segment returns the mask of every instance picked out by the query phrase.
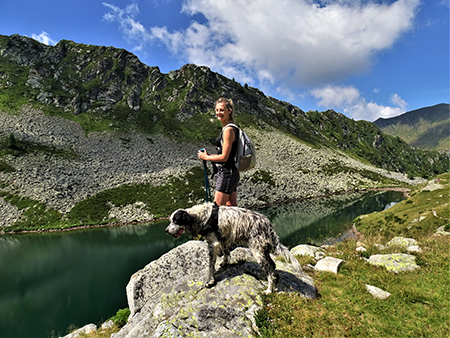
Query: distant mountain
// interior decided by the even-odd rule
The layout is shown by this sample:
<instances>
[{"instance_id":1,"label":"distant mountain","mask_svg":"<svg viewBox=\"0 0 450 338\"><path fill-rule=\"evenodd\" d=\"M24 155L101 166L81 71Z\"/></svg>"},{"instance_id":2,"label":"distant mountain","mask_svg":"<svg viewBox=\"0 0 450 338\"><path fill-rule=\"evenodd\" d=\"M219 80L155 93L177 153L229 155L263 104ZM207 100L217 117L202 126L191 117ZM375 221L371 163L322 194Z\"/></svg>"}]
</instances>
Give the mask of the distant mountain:
<instances>
[{"instance_id":1,"label":"distant mountain","mask_svg":"<svg viewBox=\"0 0 450 338\"><path fill-rule=\"evenodd\" d=\"M381 118L373 122L385 133L400 137L412 146L428 150L446 150L450 149L450 104L441 103L437 105L414 110L395 117L386 119Z\"/></svg>"}]
</instances>

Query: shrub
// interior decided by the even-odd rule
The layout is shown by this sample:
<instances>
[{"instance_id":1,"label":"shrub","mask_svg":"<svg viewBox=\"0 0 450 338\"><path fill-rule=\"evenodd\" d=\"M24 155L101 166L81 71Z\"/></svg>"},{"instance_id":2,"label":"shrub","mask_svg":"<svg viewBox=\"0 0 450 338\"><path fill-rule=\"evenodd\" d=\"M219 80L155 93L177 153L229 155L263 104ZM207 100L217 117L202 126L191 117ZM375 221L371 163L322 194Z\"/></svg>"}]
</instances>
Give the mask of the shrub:
<instances>
[{"instance_id":1,"label":"shrub","mask_svg":"<svg viewBox=\"0 0 450 338\"><path fill-rule=\"evenodd\" d=\"M122 327L126 324L131 312L130 312L129 308L126 308L118 310L114 316L110 318L118 327Z\"/></svg>"}]
</instances>

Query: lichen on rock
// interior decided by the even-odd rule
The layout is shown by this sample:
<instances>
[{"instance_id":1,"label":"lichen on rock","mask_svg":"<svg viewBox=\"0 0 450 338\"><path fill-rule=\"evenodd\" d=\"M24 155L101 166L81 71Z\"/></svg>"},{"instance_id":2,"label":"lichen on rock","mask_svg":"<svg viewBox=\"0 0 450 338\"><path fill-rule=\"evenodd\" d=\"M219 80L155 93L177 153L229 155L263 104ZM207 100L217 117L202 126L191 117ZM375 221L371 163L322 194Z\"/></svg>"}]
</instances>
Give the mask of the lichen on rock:
<instances>
[{"instance_id":1,"label":"lichen on rock","mask_svg":"<svg viewBox=\"0 0 450 338\"><path fill-rule=\"evenodd\" d=\"M208 255L206 242L190 241L172 250L133 275L127 287L127 295L131 314L127 324L117 333L110 338L155 337L184 337L190 335L198 337L253 337L257 329L254 319L255 314L262 306L261 290L265 290L266 278L260 266L254 260L248 249L238 248L231 253L230 265L218 269L216 274L217 284L211 288L204 288L208 267ZM316 294L312 278L301 272L294 273L290 263L276 261L278 277L278 291L297 292L307 298L314 298Z\"/></svg>"}]
</instances>

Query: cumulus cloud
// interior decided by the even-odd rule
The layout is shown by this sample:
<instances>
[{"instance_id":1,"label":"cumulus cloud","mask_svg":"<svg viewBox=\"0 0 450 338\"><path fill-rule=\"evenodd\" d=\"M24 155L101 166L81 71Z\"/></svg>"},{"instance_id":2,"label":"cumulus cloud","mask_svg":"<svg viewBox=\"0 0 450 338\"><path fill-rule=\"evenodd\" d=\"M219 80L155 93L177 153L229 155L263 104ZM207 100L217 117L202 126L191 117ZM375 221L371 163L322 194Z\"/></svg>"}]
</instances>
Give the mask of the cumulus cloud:
<instances>
[{"instance_id":1,"label":"cumulus cloud","mask_svg":"<svg viewBox=\"0 0 450 338\"><path fill-rule=\"evenodd\" d=\"M32 38L44 44L49 45L54 45L58 42L53 40L52 40L47 32L43 31L39 35L35 34L32 34Z\"/></svg>"},{"instance_id":2,"label":"cumulus cloud","mask_svg":"<svg viewBox=\"0 0 450 338\"><path fill-rule=\"evenodd\" d=\"M357 89L351 86L337 86L328 84L342 83L350 77L369 71L376 54L392 47L403 34L413 28L414 19L421 0L254 0L250 1L236 0L221 1L211 0L183 0L180 14L192 19L182 28L174 29L167 26L143 25L139 20L140 12L136 1L123 8L104 2L108 12L103 16L104 20L117 23L125 38L136 45L133 50L142 51L145 45L156 43L163 46L182 62L204 65L230 78L256 86L267 92L277 92L290 99L311 95L319 100L319 104L326 108L339 109L354 119L374 120L379 117L387 118L404 113L407 103L396 94L391 97L392 106L385 106L365 100Z\"/></svg>"},{"instance_id":3,"label":"cumulus cloud","mask_svg":"<svg viewBox=\"0 0 450 338\"><path fill-rule=\"evenodd\" d=\"M342 109L346 115L356 120L364 120L373 121L379 118L390 118L405 113L407 104L398 94L392 94L390 100L393 106L385 106L372 102L367 102L365 98L361 96L360 92L352 86L333 86L329 85L322 88L316 88L310 91L310 94L319 100L320 105L327 109Z\"/></svg>"},{"instance_id":4,"label":"cumulus cloud","mask_svg":"<svg viewBox=\"0 0 450 338\"><path fill-rule=\"evenodd\" d=\"M235 77L239 80L249 79L259 86L276 83L282 87L303 86L311 86L343 80L349 76L362 73L370 68L373 55L378 52L390 48L403 33L411 28L420 0L399 0L394 2L353 0L326 0L322 1L304 0L254 0L250 1L234 0L225 1L207 0L185 0L182 5L182 13L190 17L200 14L204 22L192 21L184 30L172 30L167 27L145 27L136 20L138 9L136 3L122 9L107 3L103 3L110 11L103 17L106 20L119 22L122 31L127 38L142 42L158 41L163 44L175 55L182 55L182 61L205 65L230 77Z\"/></svg>"},{"instance_id":5,"label":"cumulus cloud","mask_svg":"<svg viewBox=\"0 0 450 338\"><path fill-rule=\"evenodd\" d=\"M373 54L391 47L401 34L411 28L415 13L419 4L420 0L399 0L392 3L368 1L355 1L335 0L323 1L319 4L309 0L254 0L250 1L232 0L227 1L205 0L184 0L181 12L189 16L200 14L205 18L205 22L201 23L194 21L183 30L172 30L167 27L153 27L145 28L134 19L138 11L135 3L123 9L104 3L111 11L104 16L106 20L116 19L127 37L138 39L157 39L175 54L182 50L187 62L207 65L221 72L230 68L239 68L241 72L260 81L275 81L285 83L290 86L312 85L341 80L351 75L362 73L370 67Z\"/></svg>"}]
</instances>

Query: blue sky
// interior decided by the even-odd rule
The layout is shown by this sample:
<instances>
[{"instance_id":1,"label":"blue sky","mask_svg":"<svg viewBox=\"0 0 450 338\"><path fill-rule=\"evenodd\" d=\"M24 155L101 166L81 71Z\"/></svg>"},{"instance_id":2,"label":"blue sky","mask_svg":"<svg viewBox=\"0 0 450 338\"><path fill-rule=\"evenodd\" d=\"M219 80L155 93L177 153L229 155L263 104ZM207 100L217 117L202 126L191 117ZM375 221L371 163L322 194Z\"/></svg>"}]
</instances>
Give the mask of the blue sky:
<instances>
[{"instance_id":1,"label":"blue sky","mask_svg":"<svg viewBox=\"0 0 450 338\"><path fill-rule=\"evenodd\" d=\"M0 35L18 34L31 37L51 46L64 39L86 44L112 46L133 52L144 63L150 66L158 66L163 73L178 69L188 62L208 66L214 71L240 82L261 89L265 94L294 104L304 111L333 109L355 119L373 121L380 117L388 118L416 109L441 103L449 103L449 0L163 0L70 0L0 0Z\"/></svg>"}]
</instances>

